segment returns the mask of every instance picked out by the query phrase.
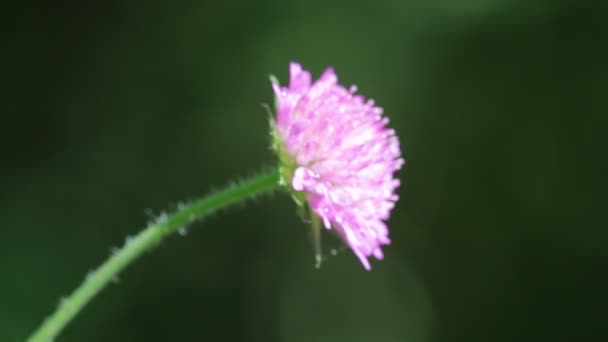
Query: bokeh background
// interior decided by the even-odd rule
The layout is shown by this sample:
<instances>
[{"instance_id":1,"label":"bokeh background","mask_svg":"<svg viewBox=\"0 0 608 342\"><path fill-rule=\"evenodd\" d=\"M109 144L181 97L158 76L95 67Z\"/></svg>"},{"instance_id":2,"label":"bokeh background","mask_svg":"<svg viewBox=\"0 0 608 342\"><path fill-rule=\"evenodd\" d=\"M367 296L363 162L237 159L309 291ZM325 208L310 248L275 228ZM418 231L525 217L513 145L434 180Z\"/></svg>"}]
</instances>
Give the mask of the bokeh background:
<instances>
[{"instance_id":1,"label":"bokeh background","mask_svg":"<svg viewBox=\"0 0 608 342\"><path fill-rule=\"evenodd\" d=\"M264 1L245 2L195 1L26 1L4 5L1 62L2 73L0 199L0 341L22 341L108 254L161 212L275 163L269 147L267 114L260 104L273 102L267 75L272 72L285 82L289 60L297 60L317 76L330 64L335 67L344 85L353 84L382 106L401 139L408 165L401 173L400 200L390 221L393 245L386 249L386 261L373 263L373 272L366 272L348 250L331 256L330 248L340 249L340 241L325 235L326 263L316 271L307 226L299 220L288 196L280 194L225 211L191 227L185 237L175 235L128 269L74 320L56 341L352 341L599 341L608 339L608 234L606 230L606 131L608 68L608 8L603 1L418 0L414 1Z\"/></svg>"}]
</instances>

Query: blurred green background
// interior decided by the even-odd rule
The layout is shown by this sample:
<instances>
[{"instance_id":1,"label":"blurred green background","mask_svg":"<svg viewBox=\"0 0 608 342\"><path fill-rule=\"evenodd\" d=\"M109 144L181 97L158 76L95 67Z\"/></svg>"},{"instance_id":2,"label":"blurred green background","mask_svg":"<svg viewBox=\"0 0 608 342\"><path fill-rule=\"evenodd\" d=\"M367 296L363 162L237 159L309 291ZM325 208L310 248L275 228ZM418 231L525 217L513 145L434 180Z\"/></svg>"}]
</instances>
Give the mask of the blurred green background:
<instances>
[{"instance_id":1,"label":"blurred green background","mask_svg":"<svg viewBox=\"0 0 608 342\"><path fill-rule=\"evenodd\" d=\"M343 84L353 84L384 108L400 138L408 165L401 173L400 200L389 223L393 245L385 249L386 261L373 263L373 272L366 273L349 250L331 257L328 249L341 247L339 241L325 235L326 264L316 271L307 228L297 217L294 204L283 193L230 209L190 228L186 237L174 236L129 268L73 321L56 341L379 341L608 341L608 234L606 230L606 129L608 69L608 8L605 1L418 0L414 1L266 1L247 2L185 1L22 2L4 5L1 63L3 80L0 186L0 341L22 341L110 252L160 213L275 163L269 147L267 115L260 103L273 103L267 75L271 72L286 82L289 60L299 61L317 77L328 64L335 67Z\"/></svg>"}]
</instances>

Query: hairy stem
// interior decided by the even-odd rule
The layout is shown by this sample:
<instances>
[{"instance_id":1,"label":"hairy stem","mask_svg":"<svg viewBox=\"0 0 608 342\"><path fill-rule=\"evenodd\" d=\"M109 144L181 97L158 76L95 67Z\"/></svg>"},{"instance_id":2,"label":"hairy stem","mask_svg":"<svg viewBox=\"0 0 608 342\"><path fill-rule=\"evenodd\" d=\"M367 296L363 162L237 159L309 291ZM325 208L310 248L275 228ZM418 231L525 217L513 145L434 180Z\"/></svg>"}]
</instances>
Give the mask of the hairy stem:
<instances>
[{"instance_id":1,"label":"hairy stem","mask_svg":"<svg viewBox=\"0 0 608 342\"><path fill-rule=\"evenodd\" d=\"M279 184L279 176L277 171L273 171L230 186L223 190L209 195L182 207L175 212L161 217L134 237L127 239L124 246L115 253L94 272L90 273L85 280L70 296L63 300L61 304L53 314L47 318L39 328L29 337L28 342L51 342L60 332L81 310L84 306L127 266L148 250L156 245L166 237L195 220L202 218L220 209L252 197L256 195L276 189Z\"/></svg>"}]
</instances>

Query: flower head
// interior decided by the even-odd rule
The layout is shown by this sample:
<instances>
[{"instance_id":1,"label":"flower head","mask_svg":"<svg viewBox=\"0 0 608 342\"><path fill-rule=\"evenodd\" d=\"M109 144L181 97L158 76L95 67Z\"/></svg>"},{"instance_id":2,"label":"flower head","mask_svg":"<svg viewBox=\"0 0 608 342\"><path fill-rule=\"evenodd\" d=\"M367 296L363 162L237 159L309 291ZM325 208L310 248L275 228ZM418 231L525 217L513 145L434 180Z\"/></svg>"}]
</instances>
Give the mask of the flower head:
<instances>
[{"instance_id":1,"label":"flower head","mask_svg":"<svg viewBox=\"0 0 608 342\"><path fill-rule=\"evenodd\" d=\"M394 191L400 184L393 174L405 163L401 156L399 142L393 129L387 128L388 119L382 116L382 109L375 106L373 101L356 94L356 87L345 88L339 84L333 69L329 67L316 82L311 83L311 74L293 61L290 65L290 81L288 87L282 87L274 80L272 85L277 101L277 119L273 122L274 146L280 160L282 182L290 189L296 202L309 208L323 223L325 228L334 230L352 250L367 270L371 269L368 257L383 258L381 246L390 244L388 228L385 223L398 198Z\"/></svg>"}]
</instances>

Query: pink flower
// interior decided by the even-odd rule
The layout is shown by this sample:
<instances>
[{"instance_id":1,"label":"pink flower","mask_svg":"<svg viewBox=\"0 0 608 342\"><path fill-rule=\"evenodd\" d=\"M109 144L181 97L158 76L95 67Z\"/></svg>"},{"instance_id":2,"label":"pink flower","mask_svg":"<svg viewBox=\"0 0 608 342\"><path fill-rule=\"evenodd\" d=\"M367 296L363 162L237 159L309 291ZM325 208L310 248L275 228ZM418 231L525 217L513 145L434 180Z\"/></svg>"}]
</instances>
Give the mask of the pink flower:
<instances>
[{"instance_id":1,"label":"pink flower","mask_svg":"<svg viewBox=\"0 0 608 342\"><path fill-rule=\"evenodd\" d=\"M347 89L339 84L333 69L329 67L317 81L311 84L311 74L293 61L290 65L290 78L289 87L281 87L274 80L272 85L277 99L277 119L273 122L274 146L280 159L282 180L288 187L297 203L308 206L312 213L320 218L326 228L335 231L353 251L367 270L371 269L368 257L373 256L379 260L384 257L380 246L390 244L389 232L385 223L398 198L394 191L400 184L393 174L405 163L401 156L399 142L394 130L387 128L388 118L382 116L382 109L374 105L374 101L355 94L356 86Z\"/></svg>"}]
</instances>

